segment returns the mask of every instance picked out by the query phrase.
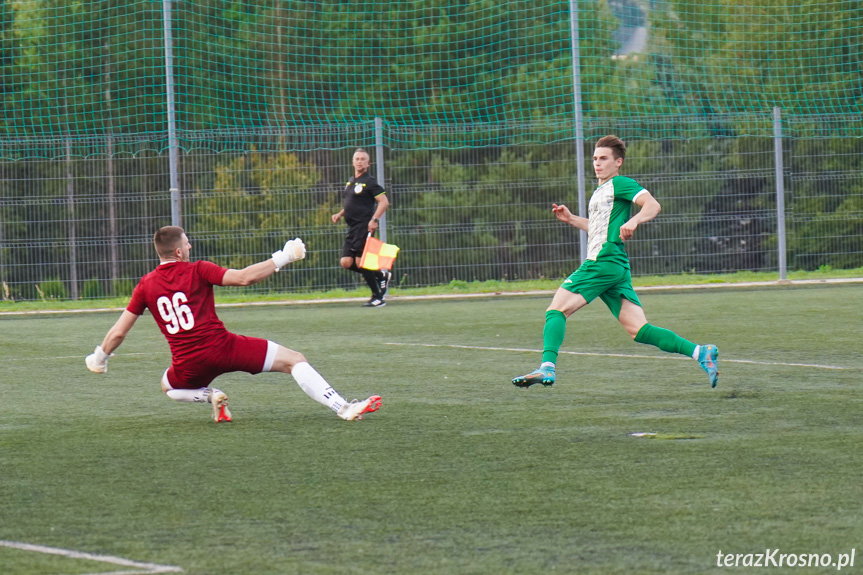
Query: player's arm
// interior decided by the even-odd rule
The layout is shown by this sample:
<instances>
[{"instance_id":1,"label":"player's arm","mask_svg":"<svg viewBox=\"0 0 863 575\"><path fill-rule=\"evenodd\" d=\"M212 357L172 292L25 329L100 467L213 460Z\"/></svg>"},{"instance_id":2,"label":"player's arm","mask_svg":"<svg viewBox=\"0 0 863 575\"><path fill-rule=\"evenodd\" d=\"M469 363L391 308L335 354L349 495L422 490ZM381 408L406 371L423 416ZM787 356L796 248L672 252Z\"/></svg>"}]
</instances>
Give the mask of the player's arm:
<instances>
[{"instance_id":1,"label":"player's arm","mask_svg":"<svg viewBox=\"0 0 863 575\"><path fill-rule=\"evenodd\" d=\"M227 270L223 277L222 282L222 286L247 286L260 282L274 274L278 269L274 263L273 258L268 260L254 264L240 270L232 269Z\"/></svg>"},{"instance_id":2,"label":"player's arm","mask_svg":"<svg viewBox=\"0 0 863 575\"><path fill-rule=\"evenodd\" d=\"M306 248L301 239L297 238L286 243L283 249L272 254L272 258L246 267L240 270L232 269L227 270L222 279L221 286L246 286L255 284L269 277L286 265L304 258L306 254Z\"/></svg>"},{"instance_id":3,"label":"player's arm","mask_svg":"<svg viewBox=\"0 0 863 575\"><path fill-rule=\"evenodd\" d=\"M85 362L89 370L98 373L107 373L107 361L113 351L117 349L123 341L135 323L139 316L127 310L125 310L117 321L109 330L105 336L101 345L96 347L93 353L89 355L85 358Z\"/></svg>"},{"instance_id":4,"label":"player's arm","mask_svg":"<svg viewBox=\"0 0 863 575\"><path fill-rule=\"evenodd\" d=\"M620 236L621 240L626 241L632 237L637 227L641 224L650 221L659 215L661 211L661 204L646 190L637 196L633 202L640 208L636 214L620 228Z\"/></svg>"},{"instance_id":5,"label":"player's arm","mask_svg":"<svg viewBox=\"0 0 863 575\"><path fill-rule=\"evenodd\" d=\"M389 206L389 202L384 192L375 197L376 204L376 208L372 218L369 223L368 229L370 233L372 233L379 228L379 220L387 210Z\"/></svg>"},{"instance_id":6,"label":"player's arm","mask_svg":"<svg viewBox=\"0 0 863 575\"><path fill-rule=\"evenodd\" d=\"M344 215L344 209L343 209L338 212L332 215L331 219L333 223L337 223Z\"/></svg>"},{"instance_id":7,"label":"player's arm","mask_svg":"<svg viewBox=\"0 0 863 575\"><path fill-rule=\"evenodd\" d=\"M556 217L561 221L584 231L588 231L588 226L589 222L588 218L585 218L572 214L570 210L564 205L552 204L552 210Z\"/></svg>"}]
</instances>

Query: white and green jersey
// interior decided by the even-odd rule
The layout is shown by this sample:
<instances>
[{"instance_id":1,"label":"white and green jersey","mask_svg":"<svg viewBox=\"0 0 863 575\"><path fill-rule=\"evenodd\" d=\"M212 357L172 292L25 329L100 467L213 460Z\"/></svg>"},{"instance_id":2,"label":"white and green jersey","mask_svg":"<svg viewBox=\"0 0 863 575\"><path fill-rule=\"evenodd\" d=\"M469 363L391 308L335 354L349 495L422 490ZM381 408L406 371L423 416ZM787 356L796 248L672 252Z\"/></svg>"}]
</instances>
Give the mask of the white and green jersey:
<instances>
[{"instance_id":1,"label":"white and green jersey","mask_svg":"<svg viewBox=\"0 0 863 575\"><path fill-rule=\"evenodd\" d=\"M632 203L638 196L647 191L634 180L623 176L615 176L597 188L589 200L589 218L587 260L617 262L629 269L628 258L624 248L624 244L620 237L620 227L630 219Z\"/></svg>"}]
</instances>

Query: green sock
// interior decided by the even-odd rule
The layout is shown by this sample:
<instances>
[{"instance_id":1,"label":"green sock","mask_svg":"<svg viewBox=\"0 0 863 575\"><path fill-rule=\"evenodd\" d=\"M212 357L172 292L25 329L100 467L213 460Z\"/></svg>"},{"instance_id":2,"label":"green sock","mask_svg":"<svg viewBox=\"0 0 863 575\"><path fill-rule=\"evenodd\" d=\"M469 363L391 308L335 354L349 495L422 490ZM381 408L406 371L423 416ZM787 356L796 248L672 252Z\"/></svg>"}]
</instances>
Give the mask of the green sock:
<instances>
[{"instance_id":1,"label":"green sock","mask_svg":"<svg viewBox=\"0 0 863 575\"><path fill-rule=\"evenodd\" d=\"M697 345L664 328L652 326L648 323L641 328L635 338L635 342L653 345L666 352L683 354L691 357Z\"/></svg>"},{"instance_id":2,"label":"green sock","mask_svg":"<svg viewBox=\"0 0 863 575\"><path fill-rule=\"evenodd\" d=\"M564 339L566 322L566 318L562 311L554 310L548 310L546 313L546 320L543 332L543 348L542 361L547 362L556 363L559 351Z\"/></svg>"}]
</instances>

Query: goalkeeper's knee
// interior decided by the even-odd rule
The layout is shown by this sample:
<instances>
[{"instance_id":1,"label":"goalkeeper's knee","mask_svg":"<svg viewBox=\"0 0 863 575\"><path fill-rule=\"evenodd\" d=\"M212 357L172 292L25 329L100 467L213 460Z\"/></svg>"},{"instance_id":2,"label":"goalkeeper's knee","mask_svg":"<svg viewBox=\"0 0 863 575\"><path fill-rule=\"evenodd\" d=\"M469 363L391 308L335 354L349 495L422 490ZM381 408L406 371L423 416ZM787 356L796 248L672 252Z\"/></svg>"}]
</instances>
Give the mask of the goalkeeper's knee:
<instances>
[{"instance_id":1,"label":"goalkeeper's knee","mask_svg":"<svg viewBox=\"0 0 863 575\"><path fill-rule=\"evenodd\" d=\"M169 369L166 369L160 381L161 389L166 395L169 391L173 390L173 388L168 381L167 374Z\"/></svg>"}]
</instances>

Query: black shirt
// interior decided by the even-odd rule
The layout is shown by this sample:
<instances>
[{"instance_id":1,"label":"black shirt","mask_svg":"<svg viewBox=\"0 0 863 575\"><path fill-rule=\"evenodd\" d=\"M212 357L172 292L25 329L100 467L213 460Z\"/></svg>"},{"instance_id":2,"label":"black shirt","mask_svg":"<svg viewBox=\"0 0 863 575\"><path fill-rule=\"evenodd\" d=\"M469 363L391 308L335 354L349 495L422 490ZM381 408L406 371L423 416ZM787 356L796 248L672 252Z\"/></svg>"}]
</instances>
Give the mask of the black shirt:
<instances>
[{"instance_id":1,"label":"black shirt","mask_svg":"<svg viewBox=\"0 0 863 575\"><path fill-rule=\"evenodd\" d=\"M372 219L376 208L376 197L386 192L367 171L359 176L352 177L346 184L343 197L344 215L347 225L367 224Z\"/></svg>"}]
</instances>

